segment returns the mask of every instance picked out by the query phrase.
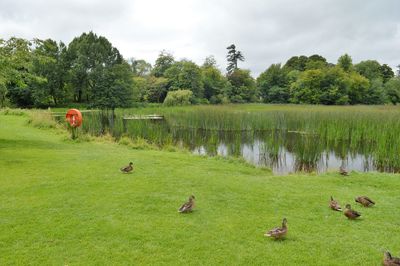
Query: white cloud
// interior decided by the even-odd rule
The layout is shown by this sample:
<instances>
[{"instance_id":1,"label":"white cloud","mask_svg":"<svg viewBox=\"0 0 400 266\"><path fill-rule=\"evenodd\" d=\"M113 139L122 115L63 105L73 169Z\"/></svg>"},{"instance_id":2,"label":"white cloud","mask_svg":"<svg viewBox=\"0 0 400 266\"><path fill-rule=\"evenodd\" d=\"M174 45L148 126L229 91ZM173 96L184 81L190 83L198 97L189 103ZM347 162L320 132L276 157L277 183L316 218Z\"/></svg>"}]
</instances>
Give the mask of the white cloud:
<instances>
[{"instance_id":1,"label":"white cloud","mask_svg":"<svg viewBox=\"0 0 400 266\"><path fill-rule=\"evenodd\" d=\"M336 62L337 58L344 53L350 54L355 62L368 59L375 59L382 63L386 63L394 67L400 63L400 18L398 14L400 7L400 1L396 0L367 1L363 0L302 0L239 0L235 1L219 0L212 1L192 0L116 0L112 1L48 0L2 0L0 4L0 38L15 36L31 39L35 37L61 40L67 43L80 34L91 30L108 38L121 52L125 57L142 58L153 63L162 49L172 51L176 58L189 58L200 64L207 55L215 55L221 68L225 67L226 47L232 43L236 44L246 57L246 61L240 66L251 69L255 76L273 63L283 63L293 55L302 55L320 54L332 62Z\"/></svg>"}]
</instances>

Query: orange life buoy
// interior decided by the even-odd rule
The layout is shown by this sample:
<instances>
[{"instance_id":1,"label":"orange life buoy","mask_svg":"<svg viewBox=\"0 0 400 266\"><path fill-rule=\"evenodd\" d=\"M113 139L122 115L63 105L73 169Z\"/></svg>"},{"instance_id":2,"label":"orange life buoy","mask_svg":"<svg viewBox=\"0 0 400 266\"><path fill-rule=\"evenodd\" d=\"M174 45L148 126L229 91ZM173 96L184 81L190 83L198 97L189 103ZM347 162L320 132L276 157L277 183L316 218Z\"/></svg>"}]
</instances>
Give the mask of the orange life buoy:
<instances>
[{"instance_id":1,"label":"orange life buoy","mask_svg":"<svg viewBox=\"0 0 400 266\"><path fill-rule=\"evenodd\" d=\"M66 115L66 119L69 124L73 127L79 127L82 123L82 116L81 112L77 109L71 109L67 111Z\"/></svg>"}]
</instances>

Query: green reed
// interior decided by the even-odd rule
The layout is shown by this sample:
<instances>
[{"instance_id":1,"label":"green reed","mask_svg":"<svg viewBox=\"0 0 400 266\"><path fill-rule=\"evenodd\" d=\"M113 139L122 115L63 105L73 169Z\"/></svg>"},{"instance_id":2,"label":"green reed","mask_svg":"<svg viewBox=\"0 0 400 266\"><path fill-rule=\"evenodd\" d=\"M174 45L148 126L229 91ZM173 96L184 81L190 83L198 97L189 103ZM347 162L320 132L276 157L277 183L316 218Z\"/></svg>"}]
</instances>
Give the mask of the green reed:
<instances>
[{"instance_id":1,"label":"green reed","mask_svg":"<svg viewBox=\"0 0 400 266\"><path fill-rule=\"evenodd\" d=\"M94 135L110 134L117 139L124 135L134 138L141 137L159 146L175 144L191 148L203 146L209 154L217 154L216 148L221 139L226 139L226 143L232 143L227 147L232 154L238 154L244 142L250 142L252 132L263 132L263 138L268 145L269 155L272 159L278 155L281 145L295 153L299 163L299 169L304 169L314 162L318 161L323 151L332 151L344 158L348 155L359 153L374 157L376 166L379 170L392 171L400 171L400 108L395 106L318 106L248 104L244 105L170 107L159 106L147 108L117 109L113 118L110 112L100 112L84 113L84 122L80 131ZM124 115L159 114L165 117L165 121L137 120L127 120L125 126L123 122ZM286 134L298 134L296 138L290 137ZM175 143L183 139L185 143Z\"/></svg>"}]
</instances>

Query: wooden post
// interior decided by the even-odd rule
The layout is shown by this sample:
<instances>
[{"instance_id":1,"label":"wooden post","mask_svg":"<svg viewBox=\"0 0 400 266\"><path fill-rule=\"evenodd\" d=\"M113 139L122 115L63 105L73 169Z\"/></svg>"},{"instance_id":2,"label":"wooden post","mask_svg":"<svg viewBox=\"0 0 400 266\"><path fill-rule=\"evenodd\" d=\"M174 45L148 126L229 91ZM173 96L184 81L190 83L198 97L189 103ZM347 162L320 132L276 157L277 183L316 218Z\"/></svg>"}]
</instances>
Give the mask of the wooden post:
<instances>
[{"instance_id":1,"label":"wooden post","mask_svg":"<svg viewBox=\"0 0 400 266\"><path fill-rule=\"evenodd\" d=\"M124 119L124 117L122 118L123 126L123 133L126 133L127 131L127 123L126 125L127 121L128 120Z\"/></svg>"}]
</instances>

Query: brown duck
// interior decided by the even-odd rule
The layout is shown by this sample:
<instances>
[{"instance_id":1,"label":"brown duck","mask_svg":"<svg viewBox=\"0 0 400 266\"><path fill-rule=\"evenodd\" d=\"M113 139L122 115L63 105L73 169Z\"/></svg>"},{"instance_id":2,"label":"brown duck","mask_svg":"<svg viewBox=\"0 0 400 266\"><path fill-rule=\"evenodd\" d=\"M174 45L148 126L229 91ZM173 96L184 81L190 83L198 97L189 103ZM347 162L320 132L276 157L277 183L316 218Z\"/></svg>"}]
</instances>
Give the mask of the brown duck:
<instances>
[{"instance_id":1,"label":"brown duck","mask_svg":"<svg viewBox=\"0 0 400 266\"><path fill-rule=\"evenodd\" d=\"M271 230L270 230L263 235L270 237L271 237L275 239L280 239L285 237L287 233L288 228L287 227L287 220L285 217L282 222L282 227L277 227Z\"/></svg>"},{"instance_id":2,"label":"brown duck","mask_svg":"<svg viewBox=\"0 0 400 266\"><path fill-rule=\"evenodd\" d=\"M375 202L370 199L369 197L365 196L360 196L356 198L355 197L355 201L361 204L365 207L370 207L376 204L375 203Z\"/></svg>"},{"instance_id":3,"label":"brown duck","mask_svg":"<svg viewBox=\"0 0 400 266\"><path fill-rule=\"evenodd\" d=\"M346 169L342 166L339 168L339 173L343 176L348 176L348 173Z\"/></svg>"},{"instance_id":4,"label":"brown duck","mask_svg":"<svg viewBox=\"0 0 400 266\"><path fill-rule=\"evenodd\" d=\"M342 208L341 207L336 200L335 201L331 195L331 199L329 205L329 206L332 210L341 211L342 211Z\"/></svg>"},{"instance_id":5,"label":"brown duck","mask_svg":"<svg viewBox=\"0 0 400 266\"><path fill-rule=\"evenodd\" d=\"M400 258L394 257L391 256L390 252L386 251L384 254L383 265L388 266L400 266Z\"/></svg>"},{"instance_id":6,"label":"brown duck","mask_svg":"<svg viewBox=\"0 0 400 266\"><path fill-rule=\"evenodd\" d=\"M356 211L351 209L351 205L349 204L347 204L345 208L346 208L344 212L344 215L349 219L356 219L361 216L361 213L360 213Z\"/></svg>"},{"instance_id":7,"label":"brown duck","mask_svg":"<svg viewBox=\"0 0 400 266\"><path fill-rule=\"evenodd\" d=\"M130 161L129 165L124 167L119 170L124 173L129 173L133 171L133 163L131 162Z\"/></svg>"},{"instance_id":8,"label":"brown duck","mask_svg":"<svg viewBox=\"0 0 400 266\"><path fill-rule=\"evenodd\" d=\"M195 205L195 199L194 195L191 195L189 198L188 202L184 203L179 209L178 212L183 213L192 212L193 209Z\"/></svg>"}]
</instances>

